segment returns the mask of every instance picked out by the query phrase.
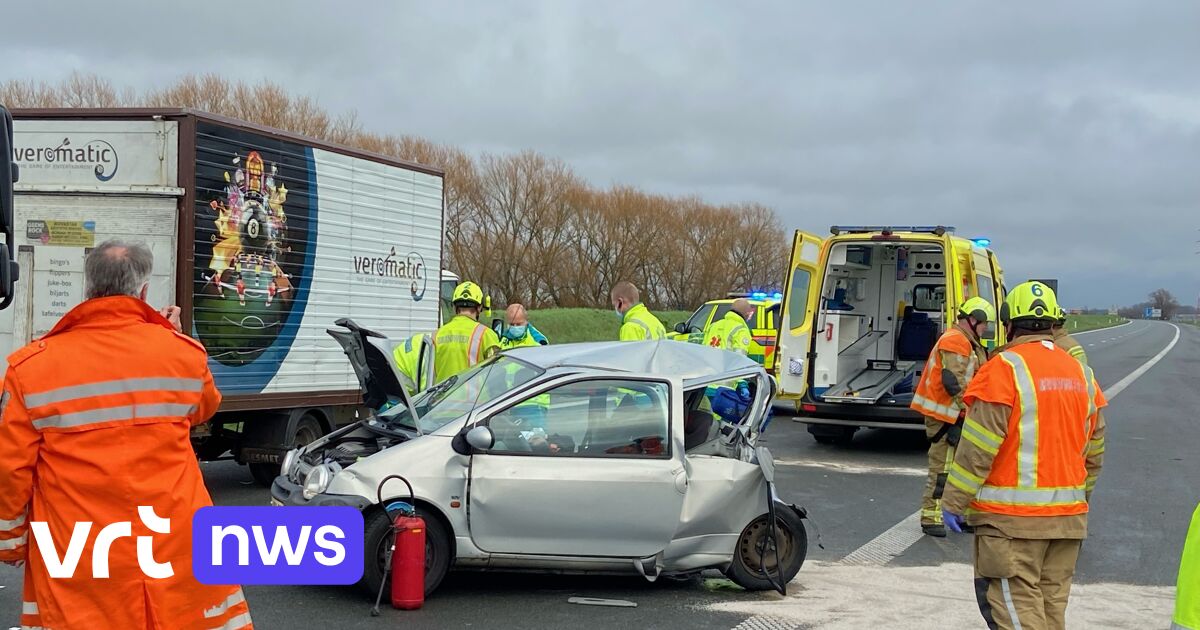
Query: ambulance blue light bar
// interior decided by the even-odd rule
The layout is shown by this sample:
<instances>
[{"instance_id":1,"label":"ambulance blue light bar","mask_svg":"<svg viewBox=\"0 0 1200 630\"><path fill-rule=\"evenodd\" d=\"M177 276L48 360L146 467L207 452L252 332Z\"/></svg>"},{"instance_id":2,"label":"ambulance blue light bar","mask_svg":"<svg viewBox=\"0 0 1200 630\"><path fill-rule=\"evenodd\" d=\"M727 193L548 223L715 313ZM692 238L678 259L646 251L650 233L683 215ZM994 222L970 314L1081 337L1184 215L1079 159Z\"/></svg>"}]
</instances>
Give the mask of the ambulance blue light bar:
<instances>
[{"instance_id":1,"label":"ambulance blue light bar","mask_svg":"<svg viewBox=\"0 0 1200 630\"><path fill-rule=\"evenodd\" d=\"M982 248L986 248L990 246L992 241L988 238L976 238L971 241L977 246Z\"/></svg>"},{"instance_id":2,"label":"ambulance blue light bar","mask_svg":"<svg viewBox=\"0 0 1200 630\"><path fill-rule=\"evenodd\" d=\"M956 227L950 226L898 226L876 225L846 226L835 225L830 228L831 234L836 235L843 233L889 232L930 233L940 235L954 232Z\"/></svg>"}]
</instances>

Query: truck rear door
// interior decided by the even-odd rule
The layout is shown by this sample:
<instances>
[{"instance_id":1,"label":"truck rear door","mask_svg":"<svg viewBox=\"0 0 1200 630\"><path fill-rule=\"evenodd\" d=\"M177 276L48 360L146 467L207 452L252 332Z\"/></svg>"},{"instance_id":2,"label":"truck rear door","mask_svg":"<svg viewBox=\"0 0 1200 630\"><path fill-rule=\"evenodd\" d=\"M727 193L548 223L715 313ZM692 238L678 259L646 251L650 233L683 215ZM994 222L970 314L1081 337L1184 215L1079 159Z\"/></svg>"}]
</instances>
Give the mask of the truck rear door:
<instances>
[{"instance_id":1,"label":"truck rear door","mask_svg":"<svg viewBox=\"0 0 1200 630\"><path fill-rule=\"evenodd\" d=\"M810 350L820 282L819 272L821 265L822 239L798 230L795 234L782 305L779 338L776 350L777 375L781 394L790 397L801 397L807 389Z\"/></svg>"}]
</instances>

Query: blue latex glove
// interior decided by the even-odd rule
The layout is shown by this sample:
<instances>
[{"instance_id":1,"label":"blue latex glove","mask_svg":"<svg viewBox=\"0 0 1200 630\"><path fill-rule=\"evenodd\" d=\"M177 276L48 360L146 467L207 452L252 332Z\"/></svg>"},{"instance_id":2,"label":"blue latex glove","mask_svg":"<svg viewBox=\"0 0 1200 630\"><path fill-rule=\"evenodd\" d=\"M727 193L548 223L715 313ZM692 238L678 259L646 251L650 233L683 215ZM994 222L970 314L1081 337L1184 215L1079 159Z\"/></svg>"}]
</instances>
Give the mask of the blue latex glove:
<instances>
[{"instance_id":1,"label":"blue latex glove","mask_svg":"<svg viewBox=\"0 0 1200 630\"><path fill-rule=\"evenodd\" d=\"M967 524L966 519L962 516L943 510L943 520L946 527L951 531L958 533L963 533Z\"/></svg>"}]
</instances>

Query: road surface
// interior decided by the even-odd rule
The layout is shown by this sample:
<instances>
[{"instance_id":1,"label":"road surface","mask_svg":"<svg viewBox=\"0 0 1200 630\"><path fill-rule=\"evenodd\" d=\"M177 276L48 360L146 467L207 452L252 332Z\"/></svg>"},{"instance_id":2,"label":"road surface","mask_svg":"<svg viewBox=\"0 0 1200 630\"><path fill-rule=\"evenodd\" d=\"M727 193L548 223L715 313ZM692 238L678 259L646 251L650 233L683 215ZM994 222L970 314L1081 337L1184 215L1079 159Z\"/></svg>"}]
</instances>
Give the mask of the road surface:
<instances>
[{"instance_id":1,"label":"road surface","mask_svg":"<svg viewBox=\"0 0 1200 630\"><path fill-rule=\"evenodd\" d=\"M861 430L850 447L818 446L799 423L776 419L767 441L777 460L777 477L783 498L810 508L810 557L784 597L724 590L719 580L700 578L651 584L639 578L592 578L563 576L452 574L422 611L400 612L385 608L382 618L369 618L370 601L353 588L303 587L246 587L257 628L445 628L449 627L522 628L736 628L984 627L974 604L970 568L970 537L922 538L914 520L924 476L924 440L917 432ZM1157 322L1135 322L1122 327L1078 335L1109 398L1106 463L1093 500L1089 538L1080 557L1069 626L1121 628L1165 627L1169 621L1176 567L1190 515L1200 495L1196 410L1200 408L1200 329ZM268 494L251 483L248 471L230 462L202 465L216 504L265 504ZM0 566L0 629L18 623L20 576L17 571ZM568 604L573 595L636 601L637 608L603 608Z\"/></svg>"}]
</instances>

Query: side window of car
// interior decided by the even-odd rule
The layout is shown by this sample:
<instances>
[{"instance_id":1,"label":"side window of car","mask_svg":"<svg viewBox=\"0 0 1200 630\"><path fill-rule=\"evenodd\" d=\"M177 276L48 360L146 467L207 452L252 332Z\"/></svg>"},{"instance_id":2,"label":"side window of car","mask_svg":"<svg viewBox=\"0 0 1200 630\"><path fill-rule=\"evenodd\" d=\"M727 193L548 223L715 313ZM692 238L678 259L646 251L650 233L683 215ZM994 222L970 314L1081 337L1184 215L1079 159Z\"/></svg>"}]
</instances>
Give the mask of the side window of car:
<instances>
[{"instance_id":1,"label":"side window of car","mask_svg":"<svg viewBox=\"0 0 1200 630\"><path fill-rule=\"evenodd\" d=\"M628 380L590 380L567 384L524 400L493 415L487 422L495 437L495 447L488 452L495 454L524 454L574 457L656 457L669 455L669 389L666 383Z\"/></svg>"}]
</instances>

